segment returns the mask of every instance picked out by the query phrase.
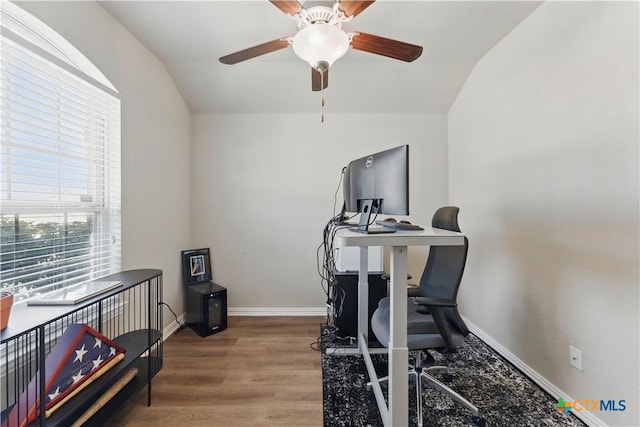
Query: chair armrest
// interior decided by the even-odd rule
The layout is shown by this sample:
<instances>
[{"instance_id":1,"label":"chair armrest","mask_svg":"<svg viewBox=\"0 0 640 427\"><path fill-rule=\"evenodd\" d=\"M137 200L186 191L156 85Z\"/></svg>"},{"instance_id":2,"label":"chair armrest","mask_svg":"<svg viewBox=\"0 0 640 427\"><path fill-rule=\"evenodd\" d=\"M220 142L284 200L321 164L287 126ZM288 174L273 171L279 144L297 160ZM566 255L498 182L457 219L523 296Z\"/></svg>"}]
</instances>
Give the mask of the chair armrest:
<instances>
[{"instance_id":1,"label":"chair armrest","mask_svg":"<svg viewBox=\"0 0 640 427\"><path fill-rule=\"evenodd\" d=\"M382 274L381 277L384 280L390 280L390 276L389 275L385 273L386 274ZM407 274L407 280L411 280L412 278L413 277L409 274Z\"/></svg>"},{"instance_id":2,"label":"chair armrest","mask_svg":"<svg viewBox=\"0 0 640 427\"><path fill-rule=\"evenodd\" d=\"M426 297L422 297L416 296L413 300L414 304L423 305L430 308L439 307L454 307L457 305L456 301L448 299L442 299Z\"/></svg>"}]
</instances>

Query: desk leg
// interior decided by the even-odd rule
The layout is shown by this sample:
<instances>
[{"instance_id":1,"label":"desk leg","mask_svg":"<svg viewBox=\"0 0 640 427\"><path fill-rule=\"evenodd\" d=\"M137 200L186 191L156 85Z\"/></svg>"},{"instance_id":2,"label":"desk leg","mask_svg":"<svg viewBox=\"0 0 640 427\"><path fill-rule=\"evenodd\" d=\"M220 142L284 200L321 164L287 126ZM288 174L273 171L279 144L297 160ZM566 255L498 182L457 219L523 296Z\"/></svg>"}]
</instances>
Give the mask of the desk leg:
<instances>
[{"instance_id":1,"label":"desk leg","mask_svg":"<svg viewBox=\"0 0 640 427\"><path fill-rule=\"evenodd\" d=\"M363 336L364 338L364 342L368 344L368 332L369 328L368 321L368 295L369 291L368 276L368 247L360 247L360 260L358 282L358 337ZM362 354L361 340L357 339L358 347Z\"/></svg>"},{"instance_id":2,"label":"desk leg","mask_svg":"<svg viewBox=\"0 0 640 427\"><path fill-rule=\"evenodd\" d=\"M407 334L407 246L392 247L390 263L391 275L390 300L390 317L389 370L389 407L391 426L408 426L408 359Z\"/></svg>"}]
</instances>

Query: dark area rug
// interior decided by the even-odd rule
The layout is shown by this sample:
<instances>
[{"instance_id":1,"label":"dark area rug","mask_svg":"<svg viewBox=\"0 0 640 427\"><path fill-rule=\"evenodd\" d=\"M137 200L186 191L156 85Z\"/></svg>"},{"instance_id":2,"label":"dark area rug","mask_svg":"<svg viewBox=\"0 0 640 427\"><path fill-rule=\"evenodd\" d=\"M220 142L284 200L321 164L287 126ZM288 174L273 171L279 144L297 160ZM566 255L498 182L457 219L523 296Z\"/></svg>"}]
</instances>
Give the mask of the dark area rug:
<instances>
[{"instance_id":1,"label":"dark area rug","mask_svg":"<svg viewBox=\"0 0 640 427\"><path fill-rule=\"evenodd\" d=\"M475 336L470 334L456 354L443 354L432 352L437 364L447 366L450 377L447 383L442 376L435 376L480 408L487 426L502 426L506 427L523 426L557 426L584 427L583 423L571 413L567 415L555 408L557 401ZM344 354L338 349L322 352L324 426L383 426L373 392L367 390L366 384L369 380L362 356ZM474 425L469 411L457 402L437 391L425 386L423 390L423 416L425 426L469 426ZM415 385L409 382L409 425L417 425L417 415L415 405ZM372 359L379 377L387 375L387 354L373 354ZM337 347L332 335L324 325L322 331L322 349ZM386 388L383 384L382 388L386 397Z\"/></svg>"}]
</instances>

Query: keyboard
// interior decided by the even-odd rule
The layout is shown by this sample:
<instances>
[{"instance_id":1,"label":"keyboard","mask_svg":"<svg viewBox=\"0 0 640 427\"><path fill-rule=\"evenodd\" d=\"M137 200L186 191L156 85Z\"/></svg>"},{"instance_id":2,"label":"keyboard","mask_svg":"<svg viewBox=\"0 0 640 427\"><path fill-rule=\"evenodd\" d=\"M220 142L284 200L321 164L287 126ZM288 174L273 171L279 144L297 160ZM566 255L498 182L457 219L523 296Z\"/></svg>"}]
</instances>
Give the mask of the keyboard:
<instances>
[{"instance_id":1,"label":"keyboard","mask_svg":"<svg viewBox=\"0 0 640 427\"><path fill-rule=\"evenodd\" d=\"M376 224L385 227L395 230L399 231L408 230L414 230L412 231L420 230L424 230L424 228L418 225L414 224L398 222L394 221L382 220L376 220Z\"/></svg>"}]
</instances>

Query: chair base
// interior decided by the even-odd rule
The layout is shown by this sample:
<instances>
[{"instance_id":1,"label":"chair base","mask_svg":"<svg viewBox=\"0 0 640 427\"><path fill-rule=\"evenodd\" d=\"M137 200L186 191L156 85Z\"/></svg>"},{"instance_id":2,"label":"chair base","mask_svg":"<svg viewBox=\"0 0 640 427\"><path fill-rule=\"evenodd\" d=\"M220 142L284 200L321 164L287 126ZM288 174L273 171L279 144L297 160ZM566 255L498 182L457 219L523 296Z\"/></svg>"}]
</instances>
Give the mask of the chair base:
<instances>
[{"instance_id":1,"label":"chair base","mask_svg":"<svg viewBox=\"0 0 640 427\"><path fill-rule=\"evenodd\" d=\"M420 374L420 388L425 383L431 387L447 395L460 403L468 409L474 415L474 422L476 425L480 425L475 419L482 420L481 426L484 425L484 418L482 417L479 409L469 401L458 393L428 373L431 372L438 372L447 368L445 367L435 366L430 368L423 368ZM423 425L420 422L421 415L419 410L419 426Z\"/></svg>"},{"instance_id":2,"label":"chair base","mask_svg":"<svg viewBox=\"0 0 640 427\"><path fill-rule=\"evenodd\" d=\"M416 403L418 427L423 427L422 394L422 389L425 384L447 395L467 408L472 414L472 423L478 427L484 427L486 422L479 409L469 401L458 393L431 375L440 372L446 371L448 367L442 366L436 366L422 367L419 372L414 366L409 366L408 375L414 378L416 385ZM422 362L420 356L421 351L416 358L416 366L421 366ZM388 377L380 377L377 382L384 382L388 381ZM367 390L372 391L372 384L370 381L367 385Z\"/></svg>"}]
</instances>

